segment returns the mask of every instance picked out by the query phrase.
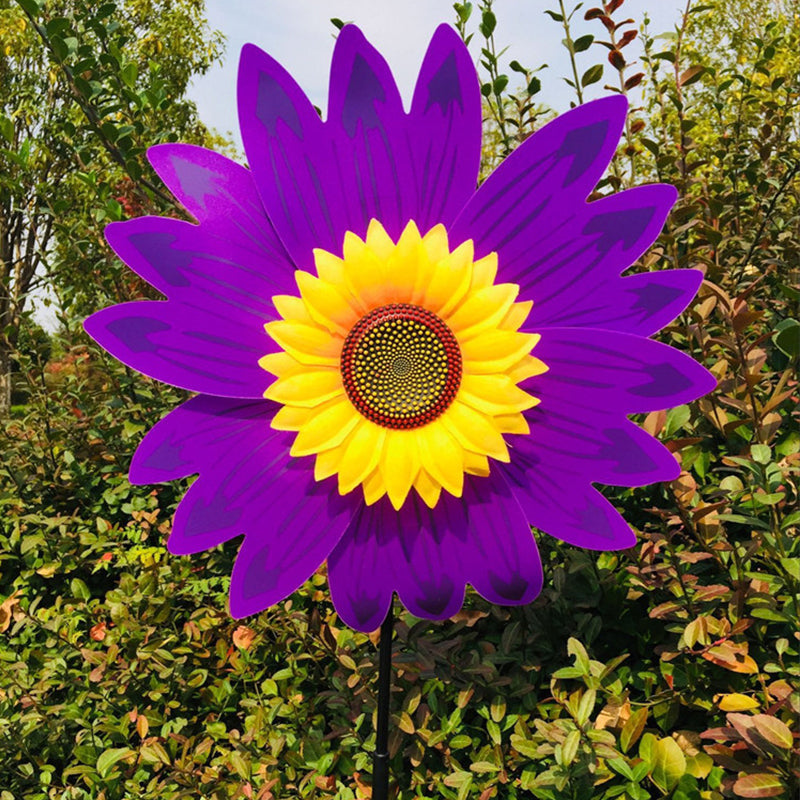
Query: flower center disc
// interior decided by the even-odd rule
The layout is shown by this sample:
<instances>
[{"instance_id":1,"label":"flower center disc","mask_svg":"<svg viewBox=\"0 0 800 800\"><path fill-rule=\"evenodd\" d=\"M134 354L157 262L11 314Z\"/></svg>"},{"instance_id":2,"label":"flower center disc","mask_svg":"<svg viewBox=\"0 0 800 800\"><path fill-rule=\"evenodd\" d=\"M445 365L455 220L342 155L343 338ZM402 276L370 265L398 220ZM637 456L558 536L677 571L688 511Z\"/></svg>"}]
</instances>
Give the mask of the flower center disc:
<instances>
[{"instance_id":1,"label":"flower center disc","mask_svg":"<svg viewBox=\"0 0 800 800\"><path fill-rule=\"evenodd\" d=\"M427 424L445 411L457 393L462 378L462 357L456 338L448 326L435 314L416 305L402 303L383 306L370 311L354 325L345 339L340 362L344 387L351 402L363 416L384 427L402 429L415 428Z\"/></svg>"}]
</instances>

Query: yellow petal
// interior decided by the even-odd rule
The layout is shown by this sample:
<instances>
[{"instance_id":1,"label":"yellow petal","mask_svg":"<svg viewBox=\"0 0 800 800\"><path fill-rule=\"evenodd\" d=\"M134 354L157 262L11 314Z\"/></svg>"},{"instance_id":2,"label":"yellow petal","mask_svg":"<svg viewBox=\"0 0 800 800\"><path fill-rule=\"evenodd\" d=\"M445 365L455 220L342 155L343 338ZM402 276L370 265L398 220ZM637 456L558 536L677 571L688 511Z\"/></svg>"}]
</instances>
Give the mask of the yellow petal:
<instances>
[{"instance_id":1,"label":"yellow petal","mask_svg":"<svg viewBox=\"0 0 800 800\"><path fill-rule=\"evenodd\" d=\"M511 330L516 331L526 320L533 305L532 300L513 304L500 324L499 327L504 330Z\"/></svg>"},{"instance_id":2,"label":"yellow petal","mask_svg":"<svg viewBox=\"0 0 800 800\"><path fill-rule=\"evenodd\" d=\"M420 469L420 458L415 433L412 429L408 431L387 429L385 444L381 454L379 467L390 501L395 509L399 510L402 506Z\"/></svg>"},{"instance_id":3,"label":"yellow petal","mask_svg":"<svg viewBox=\"0 0 800 800\"><path fill-rule=\"evenodd\" d=\"M286 353L282 352L273 353L266 355L259 359L258 363L264 370L278 377L282 377L304 367L298 361Z\"/></svg>"},{"instance_id":4,"label":"yellow petal","mask_svg":"<svg viewBox=\"0 0 800 800\"><path fill-rule=\"evenodd\" d=\"M345 236L344 245L345 264L344 281L348 291L362 307L369 310L391 302L391 288L388 284L388 272L386 262L380 259L373 250L367 247L363 241L349 231Z\"/></svg>"},{"instance_id":5,"label":"yellow petal","mask_svg":"<svg viewBox=\"0 0 800 800\"><path fill-rule=\"evenodd\" d=\"M507 376L503 374L464 374L462 380L457 397L474 409L490 416L519 412L535 406L538 401L529 394L521 389Z\"/></svg>"},{"instance_id":6,"label":"yellow petal","mask_svg":"<svg viewBox=\"0 0 800 800\"><path fill-rule=\"evenodd\" d=\"M338 475L339 489L340 494L346 494L363 481L373 472L378 465L385 441L386 429L363 417L349 437Z\"/></svg>"},{"instance_id":7,"label":"yellow petal","mask_svg":"<svg viewBox=\"0 0 800 800\"><path fill-rule=\"evenodd\" d=\"M423 289L423 295L419 301L421 305L445 319L461 301L469 289L472 275L473 245L471 241L467 241L434 266L429 279Z\"/></svg>"},{"instance_id":8,"label":"yellow petal","mask_svg":"<svg viewBox=\"0 0 800 800\"><path fill-rule=\"evenodd\" d=\"M366 245L380 258L388 260L395 250L395 243L388 234L382 224L376 219L371 219L368 226L366 238Z\"/></svg>"},{"instance_id":9,"label":"yellow petal","mask_svg":"<svg viewBox=\"0 0 800 800\"><path fill-rule=\"evenodd\" d=\"M304 364L338 367L343 343L343 339L332 334L328 331L314 323L306 323L290 321L277 321L265 324L266 332L287 352L298 361Z\"/></svg>"},{"instance_id":10,"label":"yellow petal","mask_svg":"<svg viewBox=\"0 0 800 800\"><path fill-rule=\"evenodd\" d=\"M302 299L291 295L274 295L272 299L274 305L279 314L286 320L291 320L311 323L312 319Z\"/></svg>"},{"instance_id":11,"label":"yellow petal","mask_svg":"<svg viewBox=\"0 0 800 800\"><path fill-rule=\"evenodd\" d=\"M386 280L393 302L413 303L421 289L427 282L430 269L430 263L416 224L412 222L408 223L396 245L395 249L386 262Z\"/></svg>"},{"instance_id":12,"label":"yellow petal","mask_svg":"<svg viewBox=\"0 0 800 800\"><path fill-rule=\"evenodd\" d=\"M437 224L426 233L422 240L423 245L429 261L435 264L447 257L450 253L447 232L443 224Z\"/></svg>"},{"instance_id":13,"label":"yellow petal","mask_svg":"<svg viewBox=\"0 0 800 800\"><path fill-rule=\"evenodd\" d=\"M490 474L490 467L488 459L485 455L478 454L467 450L464 453L464 469L467 474L486 477Z\"/></svg>"},{"instance_id":14,"label":"yellow petal","mask_svg":"<svg viewBox=\"0 0 800 800\"><path fill-rule=\"evenodd\" d=\"M321 481L337 473L340 467L341 461L347 444L346 440L343 444L317 454L315 459L314 474L315 480Z\"/></svg>"},{"instance_id":15,"label":"yellow petal","mask_svg":"<svg viewBox=\"0 0 800 800\"><path fill-rule=\"evenodd\" d=\"M517 413L506 415L498 415L493 418L494 425L501 433L520 434L530 434L530 427L526 419L522 414ZM534 398L537 404L540 402L538 398Z\"/></svg>"},{"instance_id":16,"label":"yellow petal","mask_svg":"<svg viewBox=\"0 0 800 800\"><path fill-rule=\"evenodd\" d=\"M516 364L506 370L506 373L516 384L530 377L542 374L548 371L549 367L539 359L529 355L526 355Z\"/></svg>"},{"instance_id":17,"label":"yellow petal","mask_svg":"<svg viewBox=\"0 0 800 800\"><path fill-rule=\"evenodd\" d=\"M276 430L287 431L298 431L304 425L317 413L315 409L289 406L282 406L276 413L271 422L271 427Z\"/></svg>"},{"instance_id":18,"label":"yellow petal","mask_svg":"<svg viewBox=\"0 0 800 800\"><path fill-rule=\"evenodd\" d=\"M525 334L508 331L495 330L483 333L465 342L460 342L463 360L464 373L477 374L502 372L516 363L533 348L540 337L538 334Z\"/></svg>"},{"instance_id":19,"label":"yellow petal","mask_svg":"<svg viewBox=\"0 0 800 800\"><path fill-rule=\"evenodd\" d=\"M324 409L315 414L298 432L290 452L292 456L311 455L335 447L343 442L360 418L358 413L347 398L330 401Z\"/></svg>"},{"instance_id":20,"label":"yellow petal","mask_svg":"<svg viewBox=\"0 0 800 800\"><path fill-rule=\"evenodd\" d=\"M457 441L448 431L439 418L416 430L422 465L427 472L452 495L460 498L463 488L463 467L464 451Z\"/></svg>"},{"instance_id":21,"label":"yellow petal","mask_svg":"<svg viewBox=\"0 0 800 800\"><path fill-rule=\"evenodd\" d=\"M474 262L473 269L472 288L476 290L493 285L497 274L498 262L497 253L493 252L483 258Z\"/></svg>"},{"instance_id":22,"label":"yellow petal","mask_svg":"<svg viewBox=\"0 0 800 800\"><path fill-rule=\"evenodd\" d=\"M349 293L344 294L334 285L313 276L306 272L298 271L296 275L297 283L310 315L318 324L323 325L333 333L338 333L345 336L365 311Z\"/></svg>"},{"instance_id":23,"label":"yellow petal","mask_svg":"<svg viewBox=\"0 0 800 800\"><path fill-rule=\"evenodd\" d=\"M378 501L386 492L386 487L379 468L376 468L367 479L363 481L362 486L366 505L371 505Z\"/></svg>"},{"instance_id":24,"label":"yellow petal","mask_svg":"<svg viewBox=\"0 0 800 800\"><path fill-rule=\"evenodd\" d=\"M514 284L499 284L470 293L454 312L445 320L460 342L466 341L481 332L497 327L507 314L518 294L520 288Z\"/></svg>"},{"instance_id":25,"label":"yellow petal","mask_svg":"<svg viewBox=\"0 0 800 800\"><path fill-rule=\"evenodd\" d=\"M317 406L325 401L343 394L344 390L340 370L333 368L312 368L306 367L300 372L278 379L270 385L263 395L267 398L286 405L309 407Z\"/></svg>"},{"instance_id":26,"label":"yellow petal","mask_svg":"<svg viewBox=\"0 0 800 800\"><path fill-rule=\"evenodd\" d=\"M449 431L463 447L474 452L488 455L500 461L509 462L509 456L507 448L501 434L486 416L478 412L456 399L440 418Z\"/></svg>"},{"instance_id":27,"label":"yellow petal","mask_svg":"<svg viewBox=\"0 0 800 800\"><path fill-rule=\"evenodd\" d=\"M438 502L441 492L441 485L427 474L426 470L420 470L414 482L414 487L420 496L429 508L434 508Z\"/></svg>"},{"instance_id":28,"label":"yellow petal","mask_svg":"<svg viewBox=\"0 0 800 800\"><path fill-rule=\"evenodd\" d=\"M319 278L333 285L340 286L344 285L345 263L343 259L339 258L327 251L316 247L313 251L315 265Z\"/></svg>"}]
</instances>

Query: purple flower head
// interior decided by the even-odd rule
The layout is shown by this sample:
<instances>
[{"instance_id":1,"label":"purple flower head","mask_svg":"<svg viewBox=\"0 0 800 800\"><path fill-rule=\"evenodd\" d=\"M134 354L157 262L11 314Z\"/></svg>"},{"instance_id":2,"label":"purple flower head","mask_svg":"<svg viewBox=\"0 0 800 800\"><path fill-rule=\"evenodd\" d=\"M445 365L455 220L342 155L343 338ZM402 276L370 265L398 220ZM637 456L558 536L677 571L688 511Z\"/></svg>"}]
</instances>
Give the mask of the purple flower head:
<instances>
[{"instance_id":1,"label":"purple flower head","mask_svg":"<svg viewBox=\"0 0 800 800\"><path fill-rule=\"evenodd\" d=\"M415 616L443 620L461 608L467 582L492 603L529 603L542 588L542 571L530 525L572 544L604 551L633 545L634 533L592 483L633 487L677 477L680 467L666 449L627 417L691 401L713 389L714 378L687 355L648 338L678 315L693 297L703 276L693 269L621 275L655 241L677 196L671 185L645 185L588 204L587 199L611 160L624 124L626 101L620 95L585 104L561 116L531 136L476 190L481 144L481 101L475 71L465 46L449 26L439 26L424 59L410 109L405 111L389 68L356 27L348 24L339 34L333 58L327 119L323 121L288 72L252 44L242 50L238 87L239 115L249 170L214 152L184 144L154 146L148 153L155 170L198 224L150 216L108 226L107 239L123 261L168 298L112 306L89 317L85 330L116 358L147 375L198 394L159 421L139 446L129 471L132 483L146 484L199 475L179 505L168 545L172 553L193 554L244 534L232 576L229 606L236 618L258 612L294 592L327 558L332 601L345 623L366 632L380 626L395 592Z\"/></svg>"}]
</instances>

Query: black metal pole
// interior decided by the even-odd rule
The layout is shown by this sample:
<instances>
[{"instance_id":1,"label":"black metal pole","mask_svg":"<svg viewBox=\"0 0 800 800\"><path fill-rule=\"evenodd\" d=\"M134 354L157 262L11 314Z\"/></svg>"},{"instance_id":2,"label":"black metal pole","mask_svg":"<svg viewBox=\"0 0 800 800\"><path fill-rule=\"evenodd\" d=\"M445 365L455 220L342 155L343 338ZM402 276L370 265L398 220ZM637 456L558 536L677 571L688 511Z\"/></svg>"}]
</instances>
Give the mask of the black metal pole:
<instances>
[{"instance_id":1,"label":"black metal pole","mask_svg":"<svg viewBox=\"0 0 800 800\"><path fill-rule=\"evenodd\" d=\"M372 800L388 800L389 780L389 768L388 737L390 706L392 640L393 632L393 608L391 604L389 610L381 627L379 652L378 700L376 742L373 765Z\"/></svg>"}]
</instances>

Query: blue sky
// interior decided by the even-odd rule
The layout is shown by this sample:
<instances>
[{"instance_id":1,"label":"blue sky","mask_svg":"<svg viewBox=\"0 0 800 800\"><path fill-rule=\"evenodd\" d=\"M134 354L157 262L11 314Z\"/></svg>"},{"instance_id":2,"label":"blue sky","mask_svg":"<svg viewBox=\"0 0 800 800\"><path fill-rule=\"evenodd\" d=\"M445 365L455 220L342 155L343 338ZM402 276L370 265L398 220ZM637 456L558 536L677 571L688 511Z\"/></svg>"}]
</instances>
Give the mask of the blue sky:
<instances>
[{"instance_id":1,"label":"blue sky","mask_svg":"<svg viewBox=\"0 0 800 800\"><path fill-rule=\"evenodd\" d=\"M224 64L194 82L189 93L197 103L201 119L221 133L229 133L238 144L235 96L236 74L239 50L245 42L255 43L285 65L319 108L326 109L328 76L335 31L329 20L333 17L355 22L389 61L404 99L408 104L427 43L439 22L453 22L452 0L220 0L206 0L210 24L228 37ZM558 0L496 0L495 9L499 24L495 36L498 46L508 46L503 62L515 59L530 69L546 63L550 66L540 74L543 86L541 100L559 111L568 109L573 90L559 78L570 71L566 49L561 45L562 27L543 12L548 8L558 8ZM650 31L657 34L673 28L685 3L677 0L627 0L614 17L619 20L630 17L640 21L646 11L651 19ZM598 35L603 29L597 21L583 22L582 14L595 3L586 3L574 18L577 35L589 32ZM597 50L579 54L579 67L587 68L601 56ZM616 75L608 65L605 81L616 83ZM639 52L636 42L626 49L626 55ZM603 93L602 83L592 87L595 96ZM472 47L476 60L479 51Z\"/></svg>"}]
</instances>

